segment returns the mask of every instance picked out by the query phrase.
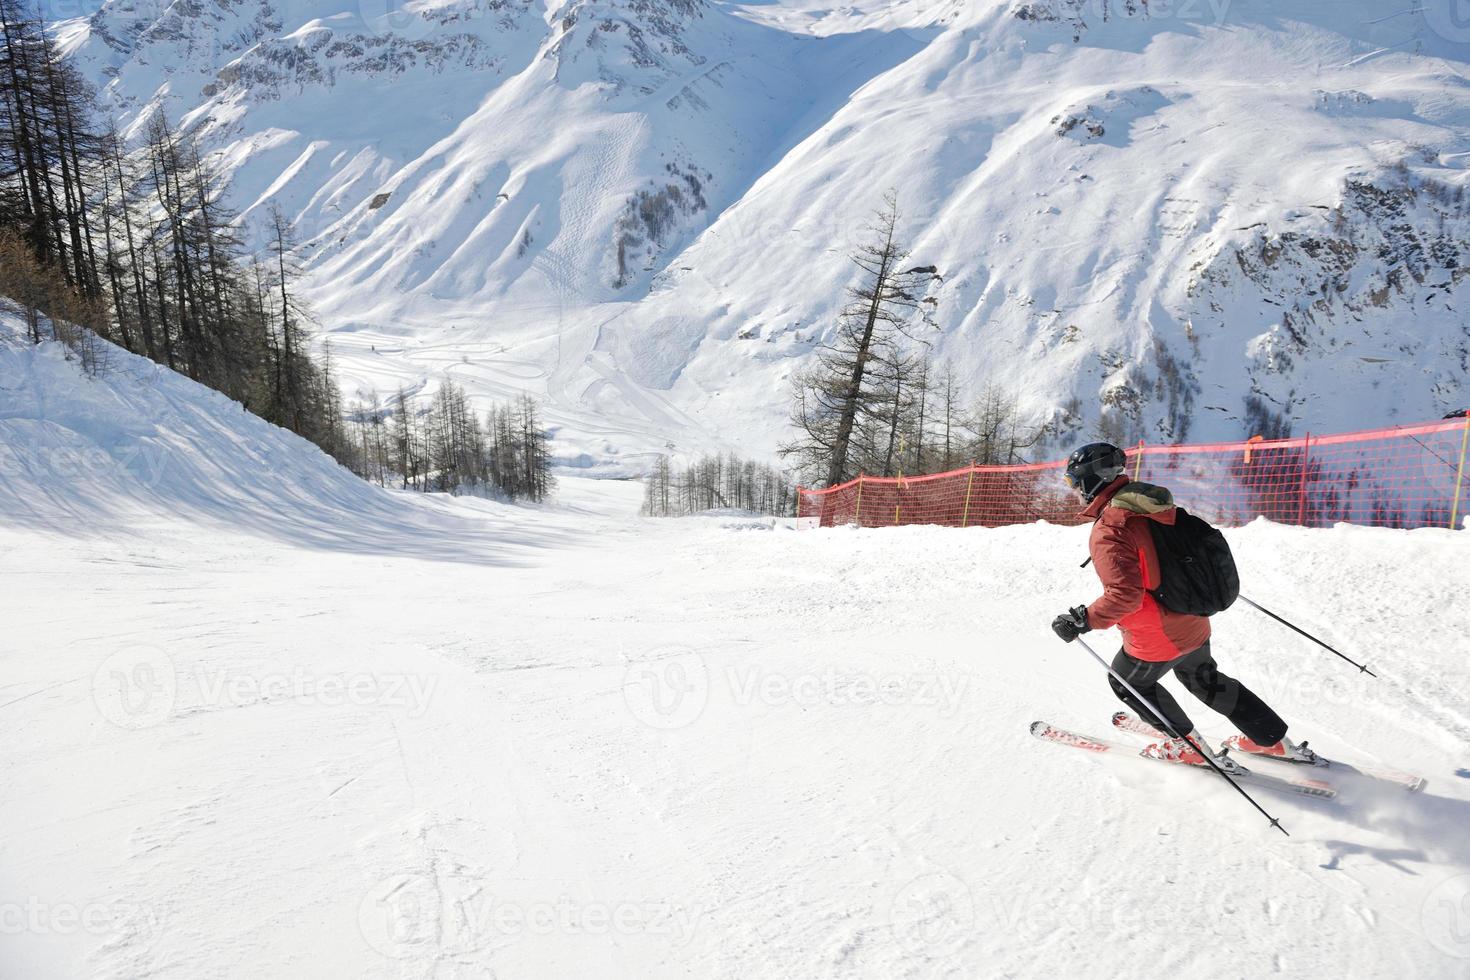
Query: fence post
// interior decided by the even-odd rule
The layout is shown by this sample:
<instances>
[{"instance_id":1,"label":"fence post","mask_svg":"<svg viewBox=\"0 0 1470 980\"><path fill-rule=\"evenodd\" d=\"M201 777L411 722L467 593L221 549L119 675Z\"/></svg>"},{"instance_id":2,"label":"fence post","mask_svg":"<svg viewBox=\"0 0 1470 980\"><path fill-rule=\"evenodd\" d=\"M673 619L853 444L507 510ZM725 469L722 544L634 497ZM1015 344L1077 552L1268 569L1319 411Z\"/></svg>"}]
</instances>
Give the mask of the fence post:
<instances>
[{"instance_id":1,"label":"fence post","mask_svg":"<svg viewBox=\"0 0 1470 980\"><path fill-rule=\"evenodd\" d=\"M1454 494L1450 524L1450 529L1456 529L1458 525L1461 489L1464 479L1467 444L1470 444L1470 414L1467 414L1464 428L1462 432L1462 441Z\"/></svg>"},{"instance_id":2,"label":"fence post","mask_svg":"<svg viewBox=\"0 0 1470 980\"><path fill-rule=\"evenodd\" d=\"M973 480L976 467L973 459L969 469L963 512L961 527L967 527L968 514L970 507L971 493L973 484Z\"/></svg>"},{"instance_id":3,"label":"fence post","mask_svg":"<svg viewBox=\"0 0 1470 980\"><path fill-rule=\"evenodd\" d=\"M856 521L859 527L862 527L861 510L861 504L863 484L863 474L860 472L857 482L858 482L856 505Z\"/></svg>"},{"instance_id":4,"label":"fence post","mask_svg":"<svg viewBox=\"0 0 1470 980\"><path fill-rule=\"evenodd\" d=\"M895 501L894 526L899 525L901 504L902 484L902 474L900 469L897 479Z\"/></svg>"},{"instance_id":5,"label":"fence post","mask_svg":"<svg viewBox=\"0 0 1470 980\"><path fill-rule=\"evenodd\" d=\"M1304 438L1303 453L1303 464L1299 492L1299 502L1298 525L1305 526L1306 498L1306 487L1309 474L1311 434L1309 430Z\"/></svg>"},{"instance_id":6,"label":"fence post","mask_svg":"<svg viewBox=\"0 0 1470 980\"><path fill-rule=\"evenodd\" d=\"M1138 443L1135 459L1134 477L1133 478L1134 482L1138 482L1140 477L1142 456L1143 456L1144 440L1141 438Z\"/></svg>"},{"instance_id":7,"label":"fence post","mask_svg":"<svg viewBox=\"0 0 1470 980\"><path fill-rule=\"evenodd\" d=\"M1250 465L1252 457L1252 448L1253 444L1263 441L1264 437L1258 433L1250 437L1246 442L1246 446L1244 452L1244 465Z\"/></svg>"}]
</instances>

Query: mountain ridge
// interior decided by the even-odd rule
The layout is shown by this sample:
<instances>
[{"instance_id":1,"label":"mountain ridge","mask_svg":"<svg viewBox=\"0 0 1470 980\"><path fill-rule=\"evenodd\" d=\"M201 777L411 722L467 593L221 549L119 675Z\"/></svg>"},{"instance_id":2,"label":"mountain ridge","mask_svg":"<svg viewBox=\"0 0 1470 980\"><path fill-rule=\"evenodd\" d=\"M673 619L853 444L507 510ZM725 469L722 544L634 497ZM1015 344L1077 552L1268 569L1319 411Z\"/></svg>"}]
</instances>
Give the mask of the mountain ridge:
<instances>
[{"instance_id":1,"label":"mountain ridge","mask_svg":"<svg viewBox=\"0 0 1470 980\"><path fill-rule=\"evenodd\" d=\"M946 274L929 340L971 392L999 383L1061 443L1085 433L1155 441L1236 436L1296 427L1347 428L1440 415L1465 400L1470 329L1458 310L1469 237L1462 208L1470 117L1463 44L1432 13L1388 18L1365 0L1324 12L1305 2L1172 5L1092 2L866 5L603 2L427 2L375 18L324 0L285 15L264 4L241 26L242 6L173 4L139 32L115 26L130 5L111 0L89 21L60 25L58 35L134 126L153 102L169 106L217 157L247 218L268 202L283 205L301 229L314 302L352 394L453 379L485 399L524 389L546 400L563 461L614 474L641 471L652 453L734 449L767 454L783 439L791 378L829 331L851 271L844 257L886 188L897 188L914 257ZM208 33L226 35L206 57Z\"/></svg>"}]
</instances>

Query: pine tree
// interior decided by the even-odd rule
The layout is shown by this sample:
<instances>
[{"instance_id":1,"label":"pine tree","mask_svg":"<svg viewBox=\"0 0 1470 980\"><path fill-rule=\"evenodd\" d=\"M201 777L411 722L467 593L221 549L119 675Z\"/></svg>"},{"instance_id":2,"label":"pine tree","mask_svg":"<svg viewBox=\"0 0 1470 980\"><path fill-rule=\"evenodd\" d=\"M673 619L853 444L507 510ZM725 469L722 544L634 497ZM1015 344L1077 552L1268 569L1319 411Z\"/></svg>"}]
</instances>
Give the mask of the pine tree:
<instances>
[{"instance_id":1,"label":"pine tree","mask_svg":"<svg viewBox=\"0 0 1470 980\"><path fill-rule=\"evenodd\" d=\"M905 366L902 340L908 338L908 322L929 305L922 293L940 278L932 266L901 269L909 254L897 235L899 213L895 194L889 193L870 230L871 238L850 256L859 271L859 280L849 291L849 301L839 317L835 340L821 346L815 367L799 375L793 421L799 430L798 440L782 447L782 455L795 458L802 469L822 473L830 486L854 476L853 441L872 442L874 433L863 429L875 420L889 423L883 428L891 431L902 403L902 376Z\"/></svg>"},{"instance_id":2,"label":"pine tree","mask_svg":"<svg viewBox=\"0 0 1470 980\"><path fill-rule=\"evenodd\" d=\"M974 434L968 449L970 458L982 465L1007 465L1023 461L1022 451L1036 445L1045 434L1045 427L1040 425L1028 427L1022 421L1014 398L992 385L985 389L969 421L969 425Z\"/></svg>"},{"instance_id":3,"label":"pine tree","mask_svg":"<svg viewBox=\"0 0 1470 980\"><path fill-rule=\"evenodd\" d=\"M99 334L224 393L272 421L292 429L352 466L360 451L356 440L347 438L329 355L312 356L308 315L295 296L296 269L290 223L278 212L272 213L270 268L251 264L239 239L239 218L224 205L216 178L190 135L174 131L161 110L148 117L141 145L129 149L115 131L95 128L95 93L54 47L34 9L24 0L0 0L0 249L7 257L0 271L0 290L23 308L33 342L60 338L91 372L102 368Z\"/></svg>"},{"instance_id":4,"label":"pine tree","mask_svg":"<svg viewBox=\"0 0 1470 980\"><path fill-rule=\"evenodd\" d=\"M776 468L730 454L702 456L679 471L674 469L667 455L659 455L645 481L643 513L649 516L677 516L695 514L718 508L730 508L766 514L788 515L794 512L794 487L789 475Z\"/></svg>"}]
</instances>

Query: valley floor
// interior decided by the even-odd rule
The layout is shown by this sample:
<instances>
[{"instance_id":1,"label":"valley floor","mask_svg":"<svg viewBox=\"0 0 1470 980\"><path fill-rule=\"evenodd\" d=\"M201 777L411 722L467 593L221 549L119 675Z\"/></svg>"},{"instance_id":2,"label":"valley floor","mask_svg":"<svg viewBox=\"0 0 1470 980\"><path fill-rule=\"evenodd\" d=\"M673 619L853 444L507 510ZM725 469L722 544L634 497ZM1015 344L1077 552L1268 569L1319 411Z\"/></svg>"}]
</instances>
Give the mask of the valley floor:
<instances>
[{"instance_id":1,"label":"valley floor","mask_svg":"<svg viewBox=\"0 0 1470 980\"><path fill-rule=\"evenodd\" d=\"M1257 524L1231 533L1249 594L1319 630L1382 674L1374 682L1246 608L1219 617L1215 647L1224 667L1252 683L1320 750L1421 771L1430 785L1416 796L1339 776L1341 804L1262 796L1293 834L1284 838L1212 776L1050 747L1027 736L1034 718L1104 735L1114 704L1098 668L1046 628L1055 612L1096 595L1080 528L794 530L785 522L737 517L640 520L637 484L566 479L554 508L424 502L472 528L439 550L379 533L322 544L159 518L86 538L59 527L0 528L5 622L0 685L0 977L52 977L1118 977L1465 977L1470 963L1470 643L1463 630L1470 537L1448 531L1300 530ZM1222 726L1184 695L1205 730Z\"/></svg>"}]
</instances>

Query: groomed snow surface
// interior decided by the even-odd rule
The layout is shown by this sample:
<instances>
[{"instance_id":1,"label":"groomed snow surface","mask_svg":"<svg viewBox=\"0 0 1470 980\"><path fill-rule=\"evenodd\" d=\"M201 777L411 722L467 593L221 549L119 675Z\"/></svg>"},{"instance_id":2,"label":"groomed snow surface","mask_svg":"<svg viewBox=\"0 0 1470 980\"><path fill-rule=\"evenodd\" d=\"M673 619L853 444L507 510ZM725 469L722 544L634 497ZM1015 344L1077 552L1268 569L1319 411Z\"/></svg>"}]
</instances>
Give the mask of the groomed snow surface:
<instances>
[{"instance_id":1,"label":"groomed snow surface","mask_svg":"<svg viewBox=\"0 0 1470 980\"><path fill-rule=\"evenodd\" d=\"M1246 608L1217 618L1216 654L1325 752L1422 772L1430 786L1417 796L1340 776L1340 804L1261 795L1293 835L1285 839L1212 775L1041 744L1026 733L1035 718L1104 735L1115 707L1098 667L1046 628L1052 614L1096 594L1080 528L805 530L760 518L638 519L638 484L564 478L556 504L536 509L366 489L306 444L242 415L234 404L120 354L107 377L84 381L56 347L27 348L0 336L0 583L4 620L0 705L0 977L208 977L1464 977L1470 969L1470 647L1462 628L1469 537L1449 530L1293 529L1259 523L1231 533L1249 593L1375 667L1373 681ZM1207 731L1223 726L1181 693Z\"/></svg>"}]
</instances>

